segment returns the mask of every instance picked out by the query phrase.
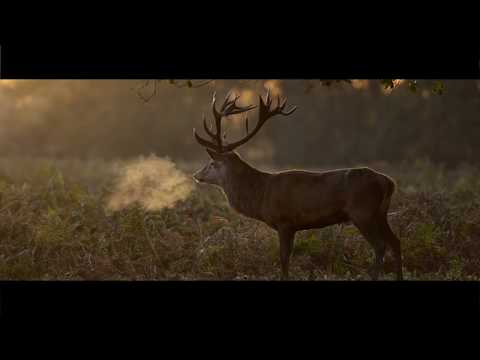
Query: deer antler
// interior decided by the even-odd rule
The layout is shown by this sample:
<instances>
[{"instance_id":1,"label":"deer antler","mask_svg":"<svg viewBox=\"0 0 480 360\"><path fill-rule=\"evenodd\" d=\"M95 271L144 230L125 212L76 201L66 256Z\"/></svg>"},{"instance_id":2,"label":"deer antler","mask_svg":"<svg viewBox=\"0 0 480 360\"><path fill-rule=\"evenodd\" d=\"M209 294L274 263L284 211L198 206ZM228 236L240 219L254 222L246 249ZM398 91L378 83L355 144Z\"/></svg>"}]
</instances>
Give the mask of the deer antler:
<instances>
[{"instance_id":1,"label":"deer antler","mask_svg":"<svg viewBox=\"0 0 480 360\"><path fill-rule=\"evenodd\" d=\"M287 102L287 98L282 99L279 95L277 98L277 106L271 108L272 103L273 101L270 95L270 91L268 91L264 101L259 94L259 107L258 120L256 125L253 131L249 134L248 127L248 118L246 118L246 127L247 135L242 139L238 141L228 145L224 146L224 151L231 151L249 141L260 129L266 122L270 118L276 115L280 115L287 116L292 114L297 108L296 106L287 111L284 110Z\"/></svg>"},{"instance_id":2,"label":"deer antler","mask_svg":"<svg viewBox=\"0 0 480 360\"><path fill-rule=\"evenodd\" d=\"M219 112L216 107L216 93L214 93L212 100L212 110L215 121L216 132L214 133L211 125L207 124L207 120L204 114L203 117L203 126L206 133L211 139L211 141L204 139L197 134L195 128L193 131L195 137L200 144L210 148L218 152L226 152L225 147L222 141L222 137L225 138L226 132L222 133L222 118L227 117L231 115L243 113L253 109L257 106L255 105L251 105L243 107L237 105L237 100L241 97L237 95L231 100L231 93L228 93L221 107Z\"/></svg>"},{"instance_id":3,"label":"deer antler","mask_svg":"<svg viewBox=\"0 0 480 360\"><path fill-rule=\"evenodd\" d=\"M223 118L232 115L247 112L255 108L257 105L250 105L243 107L237 105L236 102L240 96L236 95L232 100L230 92L226 97L219 112L216 107L216 93L214 93L212 101L212 110L215 120L216 131L214 134L212 125L207 123L206 115L203 115L203 126L206 133L211 138L211 142L201 137L193 130L194 136L201 145L208 147L220 153L224 152L231 151L250 140L260 129L268 119L276 115L280 115L287 116L292 114L297 108L296 106L285 112L285 107L287 102L287 98L282 99L279 95L277 98L277 105L272 108L273 99L270 95L270 91L268 91L264 100L259 94L259 104L258 121L253 131L249 134L248 117L245 118L246 124L245 123L247 135L242 139L231 144L224 144L221 139L226 137L226 132L222 133L221 127Z\"/></svg>"}]
</instances>

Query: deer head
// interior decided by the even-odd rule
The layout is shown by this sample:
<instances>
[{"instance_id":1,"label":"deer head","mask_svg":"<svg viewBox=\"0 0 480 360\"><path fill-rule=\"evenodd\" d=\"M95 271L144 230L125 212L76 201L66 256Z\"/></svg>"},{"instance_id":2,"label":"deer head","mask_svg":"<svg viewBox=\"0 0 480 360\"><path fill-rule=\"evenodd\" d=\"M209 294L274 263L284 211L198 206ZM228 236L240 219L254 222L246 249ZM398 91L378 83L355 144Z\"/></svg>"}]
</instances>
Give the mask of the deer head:
<instances>
[{"instance_id":1,"label":"deer head","mask_svg":"<svg viewBox=\"0 0 480 360\"><path fill-rule=\"evenodd\" d=\"M216 107L216 94L213 95L212 106L212 111L214 116L216 129L214 133L212 124L208 124L205 115L203 115L203 127L210 140L203 139L193 128L193 133L195 138L200 145L204 146L210 156L211 160L206 166L194 174L194 179L199 182L203 182L215 185L223 186L228 174L235 170L235 166L242 161L238 155L234 150L249 141L260 129L265 124L267 120L276 115L281 115L288 116L296 110L296 106L285 112L287 100L278 96L276 106L272 106L273 100L268 91L264 100L259 94L259 102L258 119L255 127L252 132L249 132L249 126L248 117L245 118L246 136L238 141L229 144L226 140L226 132L222 132L222 121L223 119L235 114L245 113L257 107L253 105L242 107L236 103L240 96L236 95L232 96L228 93L219 112Z\"/></svg>"}]
</instances>

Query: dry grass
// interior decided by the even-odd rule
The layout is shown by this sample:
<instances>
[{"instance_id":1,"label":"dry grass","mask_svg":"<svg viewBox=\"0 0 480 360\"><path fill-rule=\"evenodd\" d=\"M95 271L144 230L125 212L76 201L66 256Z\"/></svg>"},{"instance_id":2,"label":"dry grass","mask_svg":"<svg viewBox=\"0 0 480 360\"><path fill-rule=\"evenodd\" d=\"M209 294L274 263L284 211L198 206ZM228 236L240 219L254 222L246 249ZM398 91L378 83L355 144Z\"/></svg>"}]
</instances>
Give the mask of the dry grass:
<instances>
[{"instance_id":1,"label":"dry grass","mask_svg":"<svg viewBox=\"0 0 480 360\"><path fill-rule=\"evenodd\" d=\"M105 202L110 194L114 171L118 165L100 161L29 159L0 159L0 276L1 280L52 279L140 280L149 279L279 279L278 245L275 233L263 224L245 218L231 210L220 192L210 187L197 188L188 199L171 208L160 211L148 211L135 205L116 212L105 211ZM446 170L426 162L393 167L385 165L378 170L385 170L397 179L399 186L392 205L391 225L403 243L405 278L427 280L480 279L480 170L474 167L462 166L454 170ZM368 245L353 226L333 226L325 229L298 233L291 268L292 277L298 280L369 279L367 271L372 254ZM394 279L392 257L386 256L387 279Z\"/></svg>"}]
</instances>

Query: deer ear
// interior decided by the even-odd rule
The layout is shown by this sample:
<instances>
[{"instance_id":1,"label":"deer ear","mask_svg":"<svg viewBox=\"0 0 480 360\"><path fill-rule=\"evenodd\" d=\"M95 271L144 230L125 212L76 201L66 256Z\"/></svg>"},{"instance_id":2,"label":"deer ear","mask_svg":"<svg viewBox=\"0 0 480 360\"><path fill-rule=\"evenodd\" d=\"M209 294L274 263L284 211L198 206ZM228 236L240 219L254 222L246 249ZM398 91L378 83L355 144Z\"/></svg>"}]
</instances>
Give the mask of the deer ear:
<instances>
[{"instance_id":1,"label":"deer ear","mask_svg":"<svg viewBox=\"0 0 480 360\"><path fill-rule=\"evenodd\" d=\"M208 148L205 148L210 157L214 160L219 160L221 159L221 155L213 150Z\"/></svg>"}]
</instances>

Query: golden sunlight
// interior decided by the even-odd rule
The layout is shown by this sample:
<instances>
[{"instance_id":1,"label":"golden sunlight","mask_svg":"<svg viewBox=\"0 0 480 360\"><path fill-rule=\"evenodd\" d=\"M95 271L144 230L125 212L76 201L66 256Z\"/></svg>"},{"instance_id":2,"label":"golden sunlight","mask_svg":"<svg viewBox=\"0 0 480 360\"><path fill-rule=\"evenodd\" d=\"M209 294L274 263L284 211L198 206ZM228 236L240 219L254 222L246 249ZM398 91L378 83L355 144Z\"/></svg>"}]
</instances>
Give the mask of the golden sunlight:
<instances>
[{"instance_id":1,"label":"golden sunlight","mask_svg":"<svg viewBox=\"0 0 480 360\"><path fill-rule=\"evenodd\" d=\"M18 81L17 80L1 79L0 82L0 86L11 88L14 88L17 84Z\"/></svg>"},{"instance_id":2,"label":"golden sunlight","mask_svg":"<svg viewBox=\"0 0 480 360\"><path fill-rule=\"evenodd\" d=\"M34 104L34 99L32 95L27 95L16 100L15 105L15 107L19 109L22 108L32 106L33 102Z\"/></svg>"},{"instance_id":3,"label":"golden sunlight","mask_svg":"<svg viewBox=\"0 0 480 360\"><path fill-rule=\"evenodd\" d=\"M363 89L367 89L369 86L369 80L363 79L353 79L355 80L351 80L351 84L354 89L362 90Z\"/></svg>"},{"instance_id":4,"label":"golden sunlight","mask_svg":"<svg viewBox=\"0 0 480 360\"><path fill-rule=\"evenodd\" d=\"M265 89L271 90L270 91L272 96L275 96L282 95L282 93L281 80L266 80L264 84Z\"/></svg>"}]
</instances>

